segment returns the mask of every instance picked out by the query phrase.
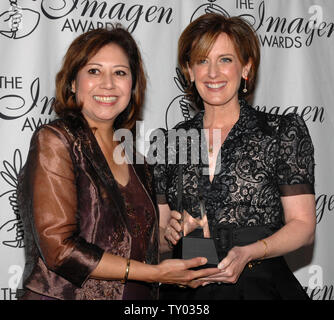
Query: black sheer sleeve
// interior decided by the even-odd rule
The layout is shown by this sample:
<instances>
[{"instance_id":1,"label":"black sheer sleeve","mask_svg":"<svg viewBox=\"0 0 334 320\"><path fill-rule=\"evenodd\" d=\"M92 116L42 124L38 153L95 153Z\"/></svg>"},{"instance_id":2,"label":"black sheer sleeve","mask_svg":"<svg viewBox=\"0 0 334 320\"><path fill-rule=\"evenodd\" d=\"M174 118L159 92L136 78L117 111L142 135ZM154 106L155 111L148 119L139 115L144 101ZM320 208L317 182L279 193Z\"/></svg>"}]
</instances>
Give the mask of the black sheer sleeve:
<instances>
[{"instance_id":1,"label":"black sheer sleeve","mask_svg":"<svg viewBox=\"0 0 334 320\"><path fill-rule=\"evenodd\" d=\"M277 172L278 176L278 180L281 196L288 196L302 194L314 194L314 149L308 129L302 118L295 114L288 114L287 116L283 116L280 126L280 137Z\"/></svg>"},{"instance_id":2,"label":"black sheer sleeve","mask_svg":"<svg viewBox=\"0 0 334 320\"><path fill-rule=\"evenodd\" d=\"M167 171L167 154L166 129L158 129L153 131L150 137L150 148L147 157L148 161L153 167L155 186L155 190L158 204L167 204L166 196L167 176L168 178Z\"/></svg>"}]
</instances>

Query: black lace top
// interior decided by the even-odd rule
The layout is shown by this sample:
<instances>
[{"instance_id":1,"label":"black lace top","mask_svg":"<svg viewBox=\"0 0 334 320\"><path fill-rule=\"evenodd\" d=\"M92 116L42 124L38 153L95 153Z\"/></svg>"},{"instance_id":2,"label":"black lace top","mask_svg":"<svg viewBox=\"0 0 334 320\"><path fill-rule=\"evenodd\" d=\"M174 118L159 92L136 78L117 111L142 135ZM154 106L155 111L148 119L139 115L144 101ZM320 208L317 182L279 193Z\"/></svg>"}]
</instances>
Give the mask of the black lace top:
<instances>
[{"instance_id":1,"label":"black lace top","mask_svg":"<svg viewBox=\"0 0 334 320\"><path fill-rule=\"evenodd\" d=\"M203 196L210 226L211 228L218 224L231 224L236 228L240 227L266 225L276 231L283 225L283 212L280 197L285 196L310 193L314 195L314 150L308 130L303 120L297 114L290 114L282 116L269 114L258 111L247 105L246 101L240 101L241 108L239 119L229 133L221 148L221 153L217 160L215 175L211 183L208 175L204 173L207 168L208 158L206 146L201 150L198 164L191 164L190 147L195 145L193 139L189 138L185 148L168 145L169 133L165 132L166 159L164 163L156 164L154 168L154 172L156 183L156 191L159 203L168 203L171 210L177 210L178 170L178 165L170 161L173 155L187 152L188 158L182 169L183 188L182 201L183 208L194 217L200 217L199 195ZM179 124L173 129L197 130L202 137L204 111L201 111L191 120ZM202 145L206 143L201 137Z\"/></svg>"}]
</instances>

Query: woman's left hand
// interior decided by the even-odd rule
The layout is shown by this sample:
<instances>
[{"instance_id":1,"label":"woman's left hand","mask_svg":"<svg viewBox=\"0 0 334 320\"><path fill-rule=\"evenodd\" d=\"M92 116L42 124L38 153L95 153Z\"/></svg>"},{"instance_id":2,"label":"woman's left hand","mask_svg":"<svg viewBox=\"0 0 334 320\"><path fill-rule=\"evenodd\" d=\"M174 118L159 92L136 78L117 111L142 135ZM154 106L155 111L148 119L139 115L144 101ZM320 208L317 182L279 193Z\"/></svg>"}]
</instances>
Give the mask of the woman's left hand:
<instances>
[{"instance_id":1,"label":"woman's left hand","mask_svg":"<svg viewBox=\"0 0 334 320\"><path fill-rule=\"evenodd\" d=\"M199 280L205 280L204 285L215 282L231 283L235 284L238 280L241 273L244 269L246 264L250 261L249 257L250 257L248 248L245 246L241 247L235 246L230 250L225 258L218 264L218 268L221 269L221 273L216 274Z\"/></svg>"}]
</instances>

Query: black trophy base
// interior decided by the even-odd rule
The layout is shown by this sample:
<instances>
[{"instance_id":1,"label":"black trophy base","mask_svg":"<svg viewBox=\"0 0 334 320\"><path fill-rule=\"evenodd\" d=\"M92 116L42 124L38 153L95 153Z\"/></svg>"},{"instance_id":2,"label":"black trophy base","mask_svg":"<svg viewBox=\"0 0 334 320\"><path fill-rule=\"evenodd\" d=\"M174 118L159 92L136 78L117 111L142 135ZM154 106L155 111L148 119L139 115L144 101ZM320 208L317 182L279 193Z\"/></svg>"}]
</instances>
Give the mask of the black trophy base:
<instances>
[{"instance_id":1,"label":"black trophy base","mask_svg":"<svg viewBox=\"0 0 334 320\"><path fill-rule=\"evenodd\" d=\"M182 237L174 248L173 253L173 258L184 259L189 259L197 257L206 257L208 261L206 265L194 268L192 269L212 268L216 268L219 262L214 241L212 238L193 237L189 236L184 236L186 237Z\"/></svg>"}]
</instances>

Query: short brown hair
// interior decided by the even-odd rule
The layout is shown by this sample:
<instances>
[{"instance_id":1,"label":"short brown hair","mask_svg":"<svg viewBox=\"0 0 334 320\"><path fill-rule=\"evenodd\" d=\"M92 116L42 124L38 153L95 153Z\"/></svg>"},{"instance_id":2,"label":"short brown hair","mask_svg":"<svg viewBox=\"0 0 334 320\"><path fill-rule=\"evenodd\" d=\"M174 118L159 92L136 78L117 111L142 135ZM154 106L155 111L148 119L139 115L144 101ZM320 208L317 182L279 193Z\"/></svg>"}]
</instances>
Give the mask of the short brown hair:
<instances>
[{"instance_id":1,"label":"short brown hair","mask_svg":"<svg viewBox=\"0 0 334 320\"><path fill-rule=\"evenodd\" d=\"M146 85L146 77L144 71L142 59L138 46L130 33L120 26L118 26L111 30L102 28L89 31L78 36L70 45L64 57L62 66L56 77L56 98L53 107L55 111L59 116L63 116L69 111L80 111L82 106L78 104L72 91L72 83L75 79L79 71L85 66L89 59L93 57L101 48L111 43L116 44L121 47L128 58L132 77L132 87L131 98L128 106L116 119L114 125L114 129L123 128L132 129L137 121L140 117L142 108L144 102Z\"/></svg>"},{"instance_id":2,"label":"short brown hair","mask_svg":"<svg viewBox=\"0 0 334 320\"><path fill-rule=\"evenodd\" d=\"M189 99L194 102L198 108L203 109L203 102L195 86L191 85L189 72L187 67L193 65L195 61L208 55L209 52L220 34L223 33L227 34L233 43L240 61L243 66L251 61L252 65L248 75L247 88L247 93L243 93L239 87L239 97L247 98L254 92L255 85L260 58L260 49L258 37L253 29L248 22L239 17L227 17L223 15L214 13L208 13L199 17L188 25L181 35L178 42L178 62L185 77L189 84L186 90Z\"/></svg>"}]
</instances>

